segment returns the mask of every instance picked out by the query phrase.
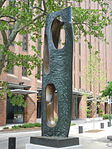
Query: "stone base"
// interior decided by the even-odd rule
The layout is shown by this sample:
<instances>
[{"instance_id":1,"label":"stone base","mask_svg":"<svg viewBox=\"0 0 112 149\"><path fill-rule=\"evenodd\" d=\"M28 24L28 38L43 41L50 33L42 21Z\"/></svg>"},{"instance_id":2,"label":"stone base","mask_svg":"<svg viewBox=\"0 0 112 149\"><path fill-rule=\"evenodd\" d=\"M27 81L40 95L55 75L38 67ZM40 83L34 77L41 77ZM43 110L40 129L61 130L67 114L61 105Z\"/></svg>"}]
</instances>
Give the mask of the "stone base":
<instances>
[{"instance_id":1,"label":"stone base","mask_svg":"<svg viewBox=\"0 0 112 149\"><path fill-rule=\"evenodd\" d=\"M32 144L48 147L59 148L64 147L68 147L72 146L79 145L79 138L77 137L65 137L67 138L59 137L48 137L42 136L40 137L31 137L30 140L31 145Z\"/></svg>"},{"instance_id":2,"label":"stone base","mask_svg":"<svg viewBox=\"0 0 112 149\"><path fill-rule=\"evenodd\" d=\"M82 146L81 145L77 145L68 147L63 147L59 148L53 147L47 147L49 146L45 147L47 146L38 145L30 144L26 144L26 148L24 149L82 149Z\"/></svg>"}]
</instances>

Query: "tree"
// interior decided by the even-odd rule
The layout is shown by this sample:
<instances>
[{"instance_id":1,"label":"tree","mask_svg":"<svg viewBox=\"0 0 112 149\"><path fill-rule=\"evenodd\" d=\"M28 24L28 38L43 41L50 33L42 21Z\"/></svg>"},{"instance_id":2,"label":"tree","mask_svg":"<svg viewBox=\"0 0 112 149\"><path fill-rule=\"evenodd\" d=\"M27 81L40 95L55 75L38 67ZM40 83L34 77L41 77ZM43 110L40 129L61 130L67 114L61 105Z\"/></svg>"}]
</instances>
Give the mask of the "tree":
<instances>
[{"instance_id":1,"label":"tree","mask_svg":"<svg viewBox=\"0 0 112 149\"><path fill-rule=\"evenodd\" d=\"M104 90L101 91L102 95L102 97L108 97L112 96L112 82L109 82L107 86L106 86Z\"/></svg>"},{"instance_id":2,"label":"tree","mask_svg":"<svg viewBox=\"0 0 112 149\"><path fill-rule=\"evenodd\" d=\"M111 99L112 101L112 82L108 82L108 84L105 88L105 89L101 91L102 95L101 96L105 98L106 97L108 97L108 101L109 107L108 105L109 111L109 112L108 115L109 113L108 117L110 121L110 125L111 123L112 116L111 113L112 115L111 111L112 112L111 108L112 104Z\"/></svg>"},{"instance_id":3,"label":"tree","mask_svg":"<svg viewBox=\"0 0 112 149\"><path fill-rule=\"evenodd\" d=\"M87 84L90 89L91 92L92 90L92 99L93 97L92 106L92 112L91 110L92 116L95 116L97 109L97 105L96 107L97 102L97 98L98 99L100 95L99 94L101 89L104 88L106 81L106 74L102 69L101 67L102 63L100 56L100 55L99 51L93 48L90 48L90 52L87 65L85 75L85 79Z\"/></svg>"},{"instance_id":4,"label":"tree","mask_svg":"<svg viewBox=\"0 0 112 149\"><path fill-rule=\"evenodd\" d=\"M71 2L72 1L64 0L47 0L49 1L43 0L0 0L0 30L3 42L4 43L0 43L0 74L1 74L3 70L7 70L12 68L15 65L19 66L23 65L23 66L27 67L29 74L31 74L31 70L40 62L40 60L37 48L34 46L32 46L32 50L36 52L33 56L29 55L25 55L25 56L20 54L18 55L10 50L10 46L13 44L17 44L21 46L23 42L19 41L16 41L16 36L19 34L30 34L31 36L31 40L36 41L36 39L40 37L39 31L45 24L46 15L49 13L60 10L61 9L66 7L66 4L70 4L85 1L83 0L75 0ZM77 41L82 35L86 36L87 34L92 35L96 37L103 38L104 36L103 32L103 28L110 23L110 19L109 18L107 9L108 5L106 4L104 0L90 0L99 4L100 8L95 10L89 9L83 9L79 6L80 7L73 7L73 23L75 38ZM8 30L11 30L10 34L7 34Z\"/></svg>"},{"instance_id":5,"label":"tree","mask_svg":"<svg viewBox=\"0 0 112 149\"><path fill-rule=\"evenodd\" d=\"M34 42L36 42L36 38L37 39L41 37L40 30L44 27L47 14L51 13L52 12L60 10L64 8L68 5L73 5L78 2L80 3L84 1L85 0L76 0L72 1L66 0L0 0L0 33L2 40L0 44L0 76L3 71L7 71L9 70L14 66L24 66L28 69L27 73L30 75L32 70L40 63L40 59L38 50L33 44L31 49L35 52L34 55L27 55L17 54L10 50L10 48L12 44L16 44L20 46L22 45L22 42L16 40L17 35L24 35L28 34L30 35L30 39ZM73 10L73 25L75 38L76 42L81 36L92 35L99 38L104 38L103 29L106 26L111 23L109 16L108 8L108 4L103 0L91 0L92 2L97 3L98 3L100 9L84 9L80 7L81 6L77 7L72 6ZM55 25L54 26L54 28L56 24L58 28L59 26L59 34L60 32L61 27L62 23L61 20L57 20ZM89 46L91 44L87 41ZM10 31L10 34L8 34L8 31Z\"/></svg>"}]
</instances>

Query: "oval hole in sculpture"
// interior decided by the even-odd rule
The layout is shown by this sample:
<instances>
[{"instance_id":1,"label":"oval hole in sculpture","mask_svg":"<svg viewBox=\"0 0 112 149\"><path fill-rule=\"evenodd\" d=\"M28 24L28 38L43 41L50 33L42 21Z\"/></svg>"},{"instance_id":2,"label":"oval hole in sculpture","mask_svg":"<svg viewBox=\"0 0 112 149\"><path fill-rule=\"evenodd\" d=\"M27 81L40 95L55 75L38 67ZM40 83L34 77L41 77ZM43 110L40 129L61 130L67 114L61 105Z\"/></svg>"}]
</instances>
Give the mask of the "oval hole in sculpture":
<instances>
[{"instance_id":1,"label":"oval hole in sculpture","mask_svg":"<svg viewBox=\"0 0 112 149\"><path fill-rule=\"evenodd\" d=\"M52 34L52 38L54 45L56 49L61 49L65 46L66 40L64 39L66 39L65 35L64 22L63 22L61 17L59 16L55 18L52 24L51 28Z\"/></svg>"},{"instance_id":2,"label":"oval hole in sculpture","mask_svg":"<svg viewBox=\"0 0 112 149\"><path fill-rule=\"evenodd\" d=\"M47 35L45 35L44 44L44 51L43 55L44 55L43 61L44 67L44 71L45 73L49 73L50 70L49 65L49 53L48 46Z\"/></svg>"},{"instance_id":3,"label":"oval hole in sculpture","mask_svg":"<svg viewBox=\"0 0 112 149\"><path fill-rule=\"evenodd\" d=\"M47 121L47 125L50 127L55 127L57 123L58 119L58 100L56 90L54 85L52 84L48 84L46 88L46 111Z\"/></svg>"}]
</instances>

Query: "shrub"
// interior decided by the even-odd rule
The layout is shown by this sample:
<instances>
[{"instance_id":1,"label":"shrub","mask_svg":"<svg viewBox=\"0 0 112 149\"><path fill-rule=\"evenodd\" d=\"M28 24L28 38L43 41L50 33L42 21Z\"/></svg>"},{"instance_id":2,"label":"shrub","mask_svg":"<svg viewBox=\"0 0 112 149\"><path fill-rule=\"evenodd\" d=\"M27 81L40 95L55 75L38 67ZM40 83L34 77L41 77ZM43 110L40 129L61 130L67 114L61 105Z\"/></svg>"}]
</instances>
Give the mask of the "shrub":
<instances>
[{"instance_id":1,"label":"shrub","mask_svg":"<svg viewBox=\"0 0 112 149\"><path fill-rule=\"evenodd\" d=\"M25 128L30 128L37 127L41 127L41 124L39 123L26 123L22 125L16 125L12 126L11 130L12 129L16 129ZM2 129L11 129L9 127L5 127Z\"/></svg>"},{"instance_id":2,"label":"shrub","mask_svg":"<svg viewBox=\"0 0 112 149\"><path fill-rule=\"evenodd\" d=\"M18 125L14 125L13 127L12 125L12 129L20 129L20 126Z\"/></svg>"},{"instance_id":3,"label":"shrub","mask_svg":"<svg viewBox=\"0 0 112 149\"><path fill-rule=\"evenodd\" d=\"M41 127L41 124L39 123L26 123L22 125L16 125L12 126L12 129L16 129L25 128L30 128L37 127Z\"/></svg>"},{"instance_id":4,"label":"shrub","mask_svg":"<svg viewBox=\"0 0 112 149\"><path fill-rule=\"evenodd\" d=\"M2 129L9 129L9 127L5 127Z\"/></svg>"},{"instance_id":5,"label":"shrub","mask_svg":"<svg viewBox=\"0 0 112 149\"><path fill-rule=\"evenodd\" d=\"M111 118L112 120L112 115L106 114L105 113L102 117L104 118L102 119L107 119Z\"/></svg>"},{"instance_id":6,"label":"shrub","mask_svg":"<svg viewBox=\"0 0 112 149\"><path fill-rule=\"evenodd\" d=\"M88 106L86 110L87 114L87 117L90 118L91 116L91 111L93 110L89 109L89 108Z\"/></svg>"},{"instance_id":7,"label":"shrub","mask_svg":"<svg viewBox=\"0 0 112 149\"><path fill-rule=\"evenodd\" d=\"M103 110L101 109L99 109L99 116L103 116Z\"/></svg>"},{"instance_id":8,"label":"shrub","mask_svg":"<svg viewBox=\"0 0 112 149\"><path fill-rule=\"evenodd\" d=\"M75 123L71 123L71 126L75 126L76 124Z\"/></svg>"},{"instance_id":9,"label":"shrub","mask_svg":"<svg viewBox=\"0 0 112 149\"><path fill-rule=\"evenodd\" d=\"M35 127L41 127L41 124L39 123L34 123Z\"/></svg>"}]
</instances>

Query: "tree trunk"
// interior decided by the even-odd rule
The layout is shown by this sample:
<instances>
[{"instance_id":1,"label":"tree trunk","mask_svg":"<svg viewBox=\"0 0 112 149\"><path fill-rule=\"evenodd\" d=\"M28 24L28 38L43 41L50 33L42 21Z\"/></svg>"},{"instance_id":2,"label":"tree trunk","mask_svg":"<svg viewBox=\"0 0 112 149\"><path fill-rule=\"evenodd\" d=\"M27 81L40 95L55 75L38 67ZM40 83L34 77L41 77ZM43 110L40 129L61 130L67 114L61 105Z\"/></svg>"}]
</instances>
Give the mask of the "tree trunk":
<instances>
[{"instance_id":1,"label":"tree trunk","mask_svg":"<svg viewBox=\"0 0 112 149\"><path fill-rule=\"evenodd\" d=\"M0 55L0 76L1 74L2 73L5 66L6 59L5 61L6 57L6 55L1 52Z\"/></svg>"}]
</instances>

